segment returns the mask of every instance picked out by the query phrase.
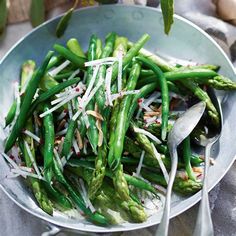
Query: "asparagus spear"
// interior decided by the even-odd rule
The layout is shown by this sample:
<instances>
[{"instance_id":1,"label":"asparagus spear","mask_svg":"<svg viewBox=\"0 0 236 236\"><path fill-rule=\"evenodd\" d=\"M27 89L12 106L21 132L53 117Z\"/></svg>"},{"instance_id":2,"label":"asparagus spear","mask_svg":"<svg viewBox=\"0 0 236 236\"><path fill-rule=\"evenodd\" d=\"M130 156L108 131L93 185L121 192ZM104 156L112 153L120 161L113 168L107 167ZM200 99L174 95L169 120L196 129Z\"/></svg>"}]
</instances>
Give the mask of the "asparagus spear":
<instances>
[{"instance_id":1,"label":"asparagus spear","mask_svg":"<svg viewBox=\"0 0 236 236\"><path fill-rule=\"evenodd\" d=\"M46 192L40 180L30 177L28 177L28 179L34 195L41 209L47 213L51 215L53 214L53 209L51 201L49 200ZM22 144L20 145L24 160L25 160L26 166L32 168L33 163L32 163L31 159L27 150L26 143L27 143L30 149L30 151L35 162L36 160L35 155L35 151L33 139L29 136L23 135L19 141ZM30 80L32 76L33 71L35 67L35 63L31 62L32 61L27 61L22 65L21 82L21 90L23 89L28 80ZM33 125L31 117L26 123L26 127L25 128L30 131L33 132Z\"/></svg>"},{"instance_id":2,"label":"asparagus spear","mask_svg":"<svg viewBox=\"0 0 236 236\"><path fill-rule=\"evenodd\" d=\"M104 88L101 88L97 93L95 97L96 103L97 103L99 108L103 115L102 129L103 135L103 141L102 145L98 148L98 153L97 157L95 161L95 169L93 173L93 176L89 184L89 197L90 199L94 199L98 190L101 187L105 173L107 162L107 133L108 125L107 125L110 115L110 108L106 108L104 109L103 107L105 103L105 97ZM110 33L107 37L105 46L102 52L101 58L103 58L109 56L113 51L116 35L115 33ZM106 66L102 65L99 71L99 75L97 76L103 76L104 79L106 71Z\"/></svg>"},{"instance_id":3,"label":"asparagus spear","mask_svg":"<svg viewBox=\"0 0 236 236\"><path fill-rule=\"evenodd\" d=\"M205 102L206 102L207 106L208 114L214 124L218 126L219 122L219 115L210 98L207 93L200 88L197 83L189 79L185 79L184 81L180 81L183 86L185 87L192 93L201 100ZM155 63L162 68L163 68L161 65L165 64L164 69L164 71L169 72L171 72L177 70L176 68L169 66L169 64L162 59L158 57L150 52L145 50L145 56L148 56L149 60L153 61ZM217 72L212 72L215 73Z\"/></svg>"},{"instance_id":4,"label":"asparagus spear","mask_svg":"<svg viewBox=\"0 0 236 236\"><path fill-rule=\"evenodd\" d=\"M136 158L140 158L142 150L145 149L147 152L144 158L144 164L149 165L147 166L159 167L159 164L156 158L153 153L153 150L150 145L151 145L150 141L148 139L145 135L138 133L136 135L136 139L138 142L138 143L140 146L136 145L133 140L127 137L125 139L125 151L126 151ZM170 159L165 156L166 155L168 155L167 153L164 155L161 155L161 157L163 162L168 169L170 168L170 163L171 165ZM157 147L161 148L158 150L161 151L161 150L167 152L163 149L167 149L163 146L161 146L157 145Z\"/></svg>"},{"instance_id":5,"label":"asparagus spear","mask_svg":"<svg viewBox=\"0 0 236 236\"><path fill-rule=\"evenodd\" d=\"M96 49L96 56L99 60L102 54L102 40L99 38L97 38Z\"/></svg>"},{"instance_id":6,"label":"asparagus spear","mask_svg":"<svg viewBox=\"0 0 236 236\"><path fill-rule=\"evenodd\" d=\"M94 164L86 160L72 159L71 158L68 162L67 169L68 170L72 173L73 173L81 177L82 178L89 184L91 180L91 174L94 168ZM124 173L124 177L128 184L133 186L139 189L148 191L156 195L157 195L157 190L150 184L146 182L140 178L132 176L128 174ZM113 174L112 171L108 170L106 170L106 176L112 179L113 178ZM96 198L98 195L97 193Z\"/></svg>"},{"instance_id":7,"label":"asparagus spear","mask_svg":"<svg viewBox=\"0 0 236 236\"><path fill-rule=\"evenodd\" d=\"M38 179L33 178L31 177L26 178L28 179L34 195L41 209L47 213L51 215L53 214L53 209L52 204L48 197L47 193L42 185L41 181ZM23 139L20 139L19 142L23 156L24 159L27 167L32 168L32 164L31 159L27 150L26 143L26 141L30 148L30 151L35 161L35 152L33 139L28 136L26 136L24 135ZM32 131L32 121L30 118L27 122L26 127L29 131Z\"/></svg>"},{"instance_id":8,"label":"asparagus spear","mask_svg":"<svg viewBox=\"0 0 236 236\"><path fill-rule=\"evenodd\" d=\"M111 112L110 124L110 128L109 133L110 133L109 138L109 148L108 163L109 161L109 155L111 159L112 157L113 159L113 145L115 138L116 122L119 111L120 106L119 101L117 98L114 103L114 105ZM116 41L115 42L115 49L113 53L113 56L117 56L119 51L124 55L127 53L127 39L123 37L117 37ZM117 84L114 84L112 88L116 93L117 91ZM124 80L125 80L126 74L124 74L122 80L124 86ZM123 89L125 87L123 86L122 86Z\"/></svg>"},{"instance_id":9,"label":"asparagus spear","mask_svg":"<svg viewBox=\"0 0 236 236\"><path fill-rule=\"evenodd\" d=\"M46 57L41 67L35 72L26 89L25 95L21 107L20 112L18 116L15 124L12 129L11 133L6 142L5 148L5 152L7 152L11 149L19 135L27 120L26 117L31 105L34 96L38 86L41 79L44 75L45 74L48 63L53 54L53 52L49 52Z\"/></svg>"},{"instance_id":10,"label":"asparagus spear","mask_svg":"<svg viewBox=\"0 0 236 236\"><path fill-rule=\"evenodd\" d=\"M200 182L194 181L190 179L183 180L182 178L178 177L175 180L173 187L173 190L183 195L188 196L186 195L191 195L199 191L202 187L202 183ZM167 187L167 185L165 179L162 175L148 171L147 170L143 168L141 171L141 175L148 180L154 183Z\"/></svg>"},{"instance_id":11,"label":"asparagus spear","mask_svg":"<svg viewBox=\"0 0 236 236\"><path fill-rule=\"evenodd\" d=\"M147 57L160 67L164 72L166 71L170 71L175 70L175 67L170 65L164 60L158 56L154 54L143 48L141 48L139 52L140 54L141 55ZM129 48L133 47L134 45L134 43L129 41L128 44Z\"/></svg>"},{"instance_id":12,"label":"asparagus spear","mask_svg":"<svg viewBox=\"0 0 236 236\"><path fill-rule=\"evenodd\" d=\"M72 52L77 55L77 56L86 58L85 54L84 54L83 50L80 45L77 39L73 38L71 38L71 39L67 41L67 46L71 52Z\"/></svg>"},{"instance_id":13,"label":"asparagus spear","mask_svg":"<svg viewBox=\"0 0 236 236\"><path fill-rule=\"evenodd\" d=\"M159 123L153 123L149 125L148 124L148 128L145 124L145 123L140 120L137 120L135 123L137 126L144 129L158 137L162 136L161 135L161 124ZM172 128L172 124L168 124L167 131L168 133Z\"/></svg>"},{"instance_id":14,"label":"asparagus spear","mask_svg":"<svg viewBox=\"0 0 236 236\"><path fill-rule=\"evenodd\" d=\"M27 61L23 63L21 70L21 93L24 93L29 80L30 80L34 72L36 64L35 62L31 60L27 60ZM5 119L5 126L8 126L13 120L15 116L16 110L17 105L16 100L15 100L10 108L10 109ZM21 102L23 102L23 95L21 98Z\"/></svg>"},{"instance_id":15,"label":"asparagus spear","mask_svg":"<svg viewBox=\"0 0 236 236\"><path fill-rule=\"evenodd\" d=\"M111 224L115 225L123 222L123 220L130 221L130 218L128 214L122 209L122 205L120 204L119 206L120 201L119 197L115 194L113 188L107 184L103 183L101 190L98 196L95 198L94 203L94 204L98 210L99 211L108 219Z\"/></svg>"},{"instance_id":16,"label":"asparagus spear","mask_svg":"<svg viewBox=\"0 0 236 236\"><path fill-rule=\"evenodd\" d=\"M197 83L189 79L184 80L186 81L181 81L181 84L186 87L197 97L201 100L205 102L206 102L206 106L207 108L208 114L214 124L217 126L219 125L219 115L216 109L207 93L197 85Z\"/></svg>"},{"instance_id":17,"label":"asparagus spear","mask_svg":"<svg viewBox=\"0 0 236 236\"><path fill-rule=\"evenodd\" d=\"M76 205L84 212L86 217L93 222L102 225L108 225L108 222L106 218L102 215L97 212L92 213L90 209L86 207L84 202L80 195L73 189L71 185L65 178L59 168L58 165L54 159L53 164L54 173L56 178L67 190L71 198Z\"/></svg>"},{"instance_id":18,"label":"asparagus spear","mask_svg":"<svg viewBox=\"0 0 236 236\"><path fill-rule=\"evenodd\" d=\"M105 207L104 211L107 208L116 210L121 213L122 218L123 218L129 221L137 222L142 222L146 220L146 214L144 214L143 207L138 204L132 200L133 201L123 201L120 197L116 192L114 192L113 188L104 182L103 186L102 187L102 191L100 195L96 198L95 203L97 203L100 207L102 203L104 209ZM97 198L98 200L100 202L97 202Z\"/></svg>"},{"instance_id":19,"label":"asparagus spear","mask_svg":"<svg viewBox=\"0 0 236 236\"><path fill-rule=\"evenodd\" d=\"M213 78L201 80L198 78L195 79L196 82L200 84L205 84L218 90L236 90L236 83L228 78L220 75L214 77Z\"/></svg>"},{"instance_id":20,"label":"asparagus spear","mask_svg":"<svg viewBox=\"0 0 236 236\"><path fill-rule=\"evenodd\" d=\"M101 58L105 58L110 56L113 53L115 41L116 39L116 35L113 31L113 33L110 33L106 38L106 42L102 52ZM97 104L99 108L100 114L103 110L105 105L105 85L104 83L97 92L95 96L95 99ZM101 78L103 78L105 81L106 69L106 65L101 65L101 67L100 67L96 81L97 84L99 80Z\"/></svg>"},{"instance_id":21,"label":"asparagus spear","mask_svg":"<svg viewBox=\"0 0 236 236\"><path fill-rule=\"evenodd\" d=\"M125 153L126 152L133 156L134 158L139 159L141 155L142 150L133 140L126 136L125 141L125 146L124 144L125 149ZM169 157L169 152L167 146L161 145L156 145L157 150L162 154L161 157L164 164L167 169L170 169L171 163L171 161ZM155 157L154 159L153 156L147 153L146 152L144 159L144 164L150 167L159 167L159 164ZM203 159L200 157L195 155L191 155L191 159L190 160L192 165L195 166L199 166L202 162L203 164ZM127 156L122 158L122 163L127 163L125 162L132 164L131 158L128 158ZM183 168L184 166L184 164L180 162L179 161L178 166L179 168ZM133 161L133 164L137 162Z\"/></svg>"},{"instance_id":22,"label":"asparagus spear","mask_svg":"<svg viewBox=\"0 0 236 236\"><path fill-rule=\"evenodd\" d=\"M128 120L128 111L129 111L132 100L133 95L129 95L124 97L120 103L118 115L117 113L117 120L116 127L114 135L114 140L112 144L110 144L114 146L110 147L110 151L108 156L108 160L109 166L113 169L115 169L119 163L122 155L125 136L127 130L126 128L126 124ZM140 64L136 63L134 63L131 70L129 79L127 83L126 90L132 90L135 88L140 72L141 68Z\"/></svg>"},{"instance_id":23,"label":"asparagus spear","mask_svg":"<svg viewBox=\"0 0 236 236\"><path fill-rule=\"evenodd\" d=\"M151 37L147 34L144 34L136 43L132 45L125 56L124 55L122 66L124 72L127 69L133 58L134 57L137 55L144 45L150 38ZM117 77L118 73L118 62L114 63L112 73L112 82L114 82Z\"/></svg>"},{"instance_id":24,"label":"asparagus spear","mask_svg":"<svg viewBox=\"0 0 236 236\"><path fill-rule=\"evenodd\" d=\"M116 170L117 181L115 184L119 185L119 192L114 191L114 189L111 189L113 194L113 207L116 203L117 204L128 213L133 220L133 221L138 222L143 222L145 221L147 217L145 212L142 206L141 206L133 200L132 199L129 195L129 190L127 190L127 184L124 178L122 167L123 166L120 166L117 168L120 173L119 174ZM80 167L74 168L69 167L70 172L74 173L85 179L89 182L89 171L91 174L91 171L87 169L87 172L88 173L84 172L84 168ZM94 200L96 203L96 199L100 198L103 191L103 187L106 183L104 181L101 190ZM138 180L137 179L132 181L134 182ZM122 190L123 186L126 189ZM112 173L108 173L109 176Z\"/></svg>"}]
</instances>

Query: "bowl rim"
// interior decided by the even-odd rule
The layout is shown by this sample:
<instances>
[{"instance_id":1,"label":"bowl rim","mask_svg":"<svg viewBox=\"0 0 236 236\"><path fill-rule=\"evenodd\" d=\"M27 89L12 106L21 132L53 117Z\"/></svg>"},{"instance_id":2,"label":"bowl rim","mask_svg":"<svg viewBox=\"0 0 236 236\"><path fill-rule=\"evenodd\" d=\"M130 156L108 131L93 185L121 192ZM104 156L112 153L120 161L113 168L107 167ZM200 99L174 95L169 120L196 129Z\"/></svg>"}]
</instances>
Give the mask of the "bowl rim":
<instances>
[{"instance_id":1,"label":"bowl rim","mask_svg":"<svg viewBox=\"0 0 236 236\"><path fill-rule=\"evenodd\" d=\"M77 225L71 225L73 224L68 225L65 223L59 223L55 220L42 215L37 212L35 212L28 208L23 205L19 202L12 196L10 192L8 192L0 182L0 187L7 196L17 205L22 209L31 214L42 220L46 221L47 224L51 227L58 227L65 230L76 232L106 233L107 233L136 230L148 227L159 224L159 223L150 222L146 222L138 224L134 224L128 227L122 226L124 227L118 227L114 226L105 228L106 227L96 227L96 229L89 229L89 227L80 228L72 227ZM203 35L214 44L228 63L236 77L236 70L233 65L229 58L223 50L215 40L211 36L198 26L196 24L185 18L174 13L174 18L179 20L193 27ZM58 16L52 18L46 21L32 30L15 43L3 57L0 61L0 66L13 50L30 35L37 31L40 28L54 21L58 20L65 14L63 13ZM136 5L114 4L109 4L107 5L101 5L91 6L80 8L75 10L75 12L79 12L86 11L91 9L111 7L119 7L142 8L148 8L148 10L154 11L161 12L161 10L157 8L145 6ZM183 209L178 209L182 207L180 206L178 207L175 214L171 214L170 218L174 218L187 210L197 203L201 199L200 192L199 192L186 199L185 202L191 199L192 201ZM228 171L236 159L236 155L232 159L230 163L223 173L219 176L218 180L211 186L208 191L214 188L216 184L220 182L220 181Z\"/></svg>"}]
</instances>

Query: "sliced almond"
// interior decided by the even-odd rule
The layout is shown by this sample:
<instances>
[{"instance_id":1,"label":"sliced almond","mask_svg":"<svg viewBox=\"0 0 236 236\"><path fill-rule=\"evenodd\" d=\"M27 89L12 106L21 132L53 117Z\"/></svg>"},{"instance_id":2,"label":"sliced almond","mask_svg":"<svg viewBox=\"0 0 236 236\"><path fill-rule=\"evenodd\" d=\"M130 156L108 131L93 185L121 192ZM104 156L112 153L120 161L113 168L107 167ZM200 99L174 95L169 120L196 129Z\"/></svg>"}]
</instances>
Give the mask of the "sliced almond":
<instances>
[{"instance_id":1,"label":"sliced almond","mask_svg":"<svg viewBox=\"0 0 236 236\"><path fill-rule=\"evenodd\" d=\"M78 130L77 128L76 130L76 139L79 146L80 151L82 148L83 150L83 142L79 131Z\"/></svg>"},{"instance_id":2,"label":"sliced almond","mask_svg":"<svg viewBox=\"0 0 236 236\"><path fill-rule=\"evenodd\" d=\"M102 121L104 120L101 114L100 114L96 111L91 110L87 110L86 113L87 115L91 115L95 117L97 119L98 119Z\"/></svg>"}]
</instances>

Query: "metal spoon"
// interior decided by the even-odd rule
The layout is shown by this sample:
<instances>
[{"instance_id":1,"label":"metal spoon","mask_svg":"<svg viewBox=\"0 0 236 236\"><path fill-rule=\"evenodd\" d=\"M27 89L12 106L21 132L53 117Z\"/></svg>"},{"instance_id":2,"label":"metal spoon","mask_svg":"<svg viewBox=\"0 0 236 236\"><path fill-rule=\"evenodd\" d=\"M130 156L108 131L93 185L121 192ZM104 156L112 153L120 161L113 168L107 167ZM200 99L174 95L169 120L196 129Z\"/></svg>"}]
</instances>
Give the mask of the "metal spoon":
<instances>
[{"instance_id":1,"label":"metal spoon","mask_svg":"<svg viewBox=\"0 0 236 236\"><path fill-rule=\"evenodd\" d=\"M208 89L208 94L217 110L219 112L220 120L220 126L214 129L208 129L208 133L206 137L195 140L198 144L205 147L205 160L204 177L203 182L202 197L199 209L196 225L194 231L193 236L213 236L214 232L210 209L208 195L207 179L210 159L210 152L212 147L220 137L223 125L222 111L221 106L213 90L214 89Z\"/></svg>"},{"instance_id":2,"label":"metal spoon","mask_svg":"<svg viewBox=\"0 0 236 236\"><path fill-rule=\"evenodd\" d=\"M204 102L200 102L189 109L179 117L174 124L172 129L169 134L168 139L168 145L172 162L171 170L169 178L165 203L163 214L161 222L158 227L156 234L156 236L167 236L168 234L169 220L170 214L171 194L174 181L176 173L178 160L177 147L185 138L189 136L192 131L198 123L202 116L204 112L206 105Z\"/></svg>"}]
</instances>

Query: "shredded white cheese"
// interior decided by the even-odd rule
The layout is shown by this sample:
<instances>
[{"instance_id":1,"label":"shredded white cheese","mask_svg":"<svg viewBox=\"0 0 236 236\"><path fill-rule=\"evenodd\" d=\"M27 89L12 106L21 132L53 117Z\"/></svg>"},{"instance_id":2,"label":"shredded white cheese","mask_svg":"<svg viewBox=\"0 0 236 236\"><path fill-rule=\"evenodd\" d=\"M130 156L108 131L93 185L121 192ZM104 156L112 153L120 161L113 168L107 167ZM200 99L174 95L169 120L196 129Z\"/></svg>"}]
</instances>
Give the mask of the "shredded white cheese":
<instances>
[{"instance_id":1,"label":"shredded white cheese","mask_svg":"<svg viewBox=\"0 0 236 236\"><path fill-rule=\"evenodd\" d=\"M61 160L57 151L55 147L53 151L54 153L54 155L59 166L61 170L62 172L63 170L63 166Z\"/></svg>"},{"instance_id":2,"label":"shredded white cheese","mask_svg":"<svg viewBox=\"0 0 236 236\"><path fill-rule=\"evenodd\" d=\"M68 129L69 128L66 128L56 133L56 136L61 136L66 134Z\"/></svg>"},{"instance_id":3,"label":"shredded white cheese","mask_svg":"<svg viewBox=\"0 0 236 236\"><path fill-rule=\"evenodd\" d=\"M80 184L81 188L83 194L81 194L84 198L84 200L86 207L90 209L93 214L96 210L92 204L88 196L88 194L84 184L84 181L81 179L79 179Z\"/></svg>"},{"instance_id":4,"label":"shredded white cheese","mask_svg":"<svg viewBox=\"0 0 236 236\"><path fill-rule=\"evenodd\" d=\"M111 85L112 71L112 67L109 67L106 71L105 83L106 93L106 97L107 103L109 106L113 106L111 94Z\"/></svg>"},{"instance_id":5,"label":"shredded white cheese","mask_svg":"<svg viewBox=\"0 0 236 236\"><path fill-rule=\"evenodd\" d=\"M139 177L140 175L140 173L142 166L145 155L145 151L142 151L140 159L138 166L136 170L136 176Z\"/></svg>"},{"instance_id":6,"label":"shredded white cheese","mask_svg":"<svg viewBox=\"0 0 236 236\"><path fill-rule=\"evenodd\" d=\"M16 112L13 120L11 126L12 127L14 126L19 115L20 111L20 102L21 104L19 89L19 84L20 83L16 82L14 84L15 93L16 105Z\"/></svg>"},{"instance_id":7,"label":"shredded white cheese","mask_svg":"<svg viewBox=\"0 0 236 236\"><path fill-rule=\"evenodd\" d=\"M40 143L40 138L36 135L32 133L32 132L28 130L24 130L23 133L27 135L36 141L36 142Z\"/></svg>"},{"instance_id":8,"label":"shredded white cheese","mask_svg":"<svg viewBox=\"0 0 236 236\"><path fill-rule=\"evenodd\" d=\"M68 66L70 63L69 59L68 61L67 59L66 61L62 63L62 64L48 72L48 74L52 77L54 77L55 76Z\"/></svg>"},{"instance_id":9,"label":"shredded white cheese","mask_svg":"<svg viewBox=\"0 0 236 236\"><path fill-rule=\"evenodd\" d=\"M105 58L92 61L87 62L85 63L85 67L95 66L104 64L113 63L117 61L117 58L113 57L109 57Z\"/></svg>"},{"instance_id":10,"label":"shredded white cheese","mask_svg":"<svg viewBox=\"0 0 236 236\"><path fill-rule=\"evenodd\" d=\"M89 95L86 101L85 100L83 104L81 104L81 108L84 109L85 109L87 105L94 96L98 90L102 85L103 81L101 80L99 80L98 84L95 86ZM80 115L82 111L80 108L74 115L72 118L72 120L75 120L73 121L77 120L77 119Z\"/></svg>"},{"instance_id":11,"label":"shredded white cheese","mask_svg":"<svg viewBox=\"0 0 236 236\"><path fill-rule=\"evenodd\" d=\"M73 140L73 146L76 154L78 155L80 152L80 150L76 140L75 139L74 137Z\"/></svg>"},{"instance_id":12,"label":"shredded white cheese","mask_svg":"<svg viewBox=\"0 0 236 236\"><path fill-rule=\"evenodd\" d=\"M55 106L48 110L43 113L40 114L40 118L42 118L56 110L62 106L67 103L74 98L80 95L78 94L80 93L76 92L75 93L69 96L65 99L62 100L64 101L62 101Z\"/></svg>"},{"instance_id":13,"label":"shredded white cheese","mask_svg":"<svg viewBox=\"0 0 236 236\"><path fill-rule=\"evenodd\" d=\"M159 154L155 147L153 143L151 143L153 150L154 153L156 158L157 159L161 169L163 173L164 177L166 181L167 184L169 181L169 176L165 166L161 158L160 152Z\"/></svg>"},{"instance_id":14,"label":"shredded white cheese","mask_svg":"<svg viewBox=\"0 0 236 236\"><path fill-rule=\"evenodd\" d=\"M38 176L38 177L42 179L42 176L39 170L34 157L33 156L29 146L27 142L25 140L24 142L26 149L26 150L28 154L32 164L34 168L36 173Z\"/></svg>"},{"instance_id":15,"label":"shredded white cheese","mask_svg":"<svg viewBox=\"0 0 236 236\"><path fill-rule=\"evenodd\" d=\"M162 143L161 142L158 138L149 132L143 129L142 129L135 127L134 128L134 132L144 134L145 135L154 141L158 144Z\"/></svg>"}]
</instances>

